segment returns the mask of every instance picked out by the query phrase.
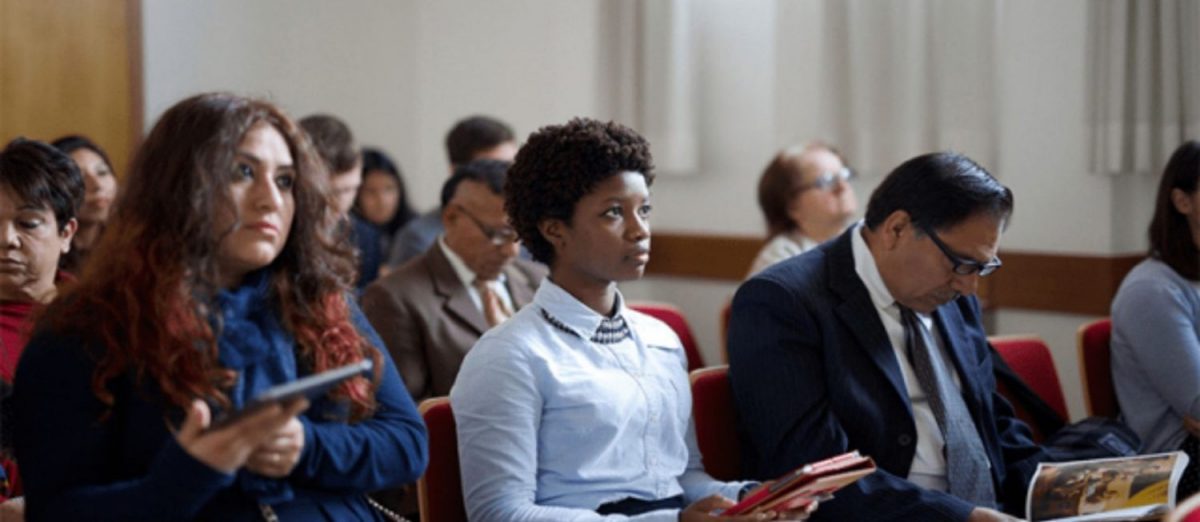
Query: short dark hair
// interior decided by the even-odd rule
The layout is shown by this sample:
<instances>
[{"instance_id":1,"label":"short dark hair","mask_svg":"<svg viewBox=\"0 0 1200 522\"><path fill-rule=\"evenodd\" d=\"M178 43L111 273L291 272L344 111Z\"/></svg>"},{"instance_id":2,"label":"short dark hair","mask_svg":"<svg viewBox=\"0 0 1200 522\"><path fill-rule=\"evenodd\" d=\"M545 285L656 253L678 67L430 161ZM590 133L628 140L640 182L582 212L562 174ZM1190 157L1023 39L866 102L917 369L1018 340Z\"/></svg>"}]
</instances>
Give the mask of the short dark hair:
<instances>
[{"instance_id":1,"label":"short dark hair","mask_svg":"<svg viewBox=\"0 0 1200 522\"><path fill-rule=\"evenodd\" d=\"M1006 226L1013 211L1013 193L1000 183L980 165L963 155L949 152L939 152L918 156L903 163L892 171L872 193L864 220L869 229L874 230L895 211L902 210L908 213L913 224L919 230L945 230L981 213L989 214Z\"/></svg>"},{"instance_id":2,"label":"short dark hair","mask_svg":"<svg viewBox=\"0 0 1200 522\"><path fill-rule=\"evenodd\" d=\"M495 147L503 143L515 140L514 132L508 125L498 119L481 115L475 115L463 119L457 122L446 135L445 144L450 164L455 166L464 164L471 161L479 153Z\"/></svg>"},{"instance_id":3,"label":"short dark hair","mask_svg":"<svg viewBox=\"0 0 1200 522\"><path fill-rule=\"evenodd\" d=\"M506 174L513 163L501 160L482 159L469 162L457 167L451 176L443 185L441 193L441 204L444 209L453 197L459 185L465 181L473 181L481 183L487 186L493 194L502 195L505 183Z\"/></svg>"},{"instance_id":4,"label":"short dark hair","mask_svg":"<svg viewBox=\"0 0 1200 522\"><path fill-rule=\"evenodd\" d=\"M359 159L359 151L350 128L340 119L334 116L325 114L316 114L304 118L298 123L308 136L317 152L329 170L331 177L353 168Z\"/></svg>"},{"instance_id":5,"label":"short dark hair","mask_svg":"<svg viewBox=\"0 0 1200 522\"><path fill-rule=\"evenodd\" d=\"M654 182L653 162L648 143L641 135L629 128L614 122L607 123L587 118L576 118L563 125L546 126L533 133L519 151L509 173L505 189L506 209L515 229L535 260L551 265L555 257L553 246L540 234L539 223L547 219L559 219L569 224L577 202L604 180L623 171L637 172L643 175L648 187Z\"/></svg>"},{"instance_id":6,"label":"short dark hair","mask_svg":"<svg viewBox=\"0 0 1200 522\"><path fill-rule=\"evenodd\" d=\"M64 153L69 155L77 150L84 149L89 150L100 156L110 170L113 170L113 166L106 152L94 142L85 136L81 135L67 135L54 140L51 145Z\"/></svg>"},{"instance_id":7,"label":"short dark hair","mask_svg":"<svg viewBox=\"0 0 1200 522\"><path fill-rule=\"evenodd\" d=\"M1172 155L1164 169L1157 194L1154 215L1148 230L1149 244L1149 256L1161 260L1182 276L1193 281L1200 280L1200 255L1186 216L1176 209L1171 196L1174 189L1178 189L1189 195L1195 194L1200 178L1200 142L1192 140L1181 144Z\"/></svg>"},{"instance_id":8,"label":"short dark hair","mask_svg":"<svg viewBox=\"0 0 1200 522\"><path fill-rule=\"evenodd\" d=\"M58 231L62 231L68 222L75 217L83 201L85 190L83 179L75 162L65 153L43 142L16 137L0 153L0 186L10 191L17 197L32 206L49 208L55 216Z\"/></svg>"}]
</instances>

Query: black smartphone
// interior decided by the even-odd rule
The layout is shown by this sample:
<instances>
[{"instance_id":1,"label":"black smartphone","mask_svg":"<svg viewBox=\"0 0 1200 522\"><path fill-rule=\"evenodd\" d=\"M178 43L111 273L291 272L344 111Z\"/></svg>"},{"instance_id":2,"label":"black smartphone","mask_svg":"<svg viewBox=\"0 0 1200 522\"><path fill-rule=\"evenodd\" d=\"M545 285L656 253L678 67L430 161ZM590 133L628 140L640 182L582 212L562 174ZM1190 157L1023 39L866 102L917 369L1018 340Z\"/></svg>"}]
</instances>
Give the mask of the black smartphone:
<instances>
[{"instance_id":1,"label":"black smartphone","mask_svg":"<svg viewBox=\"0 0 1200 522\"><path fill-rule=\"evenodd\" d=\"M349 378L369 372L373 367L373 360L365 359L361 361L315 374L290 382L274 386L264 391L239 409L223 413L211 424L209 429L216 429L232 423L245 416L271 404L286 403L301 397L307 398L310 402L322 396L335 386Z\"/></svg>"}]
</instances>

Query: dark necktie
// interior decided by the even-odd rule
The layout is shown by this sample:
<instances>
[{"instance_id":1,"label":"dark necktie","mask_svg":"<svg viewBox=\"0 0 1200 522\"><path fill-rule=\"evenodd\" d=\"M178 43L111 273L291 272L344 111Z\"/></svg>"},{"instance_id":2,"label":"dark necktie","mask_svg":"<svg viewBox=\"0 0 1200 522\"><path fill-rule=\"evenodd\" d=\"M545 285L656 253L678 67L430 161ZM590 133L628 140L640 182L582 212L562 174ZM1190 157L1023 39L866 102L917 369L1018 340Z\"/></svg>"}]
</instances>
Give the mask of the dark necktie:
<instances>
[{"instance_id":1,"label":"dark necktie","mask_svg":"<svg viewBox=\"0 0 1200 522\"><path fill-rule=\"evenodd\" d=\"M944 439L948 481L950 493L979 506L995 507L995 493L990 471L988 457L961 392L954 386L952 370L946 366L929 331L912 310L900 305L902 322L905 329L906 349L918 382L928 398L931 408Z\"/></svg>"}]
</instances>

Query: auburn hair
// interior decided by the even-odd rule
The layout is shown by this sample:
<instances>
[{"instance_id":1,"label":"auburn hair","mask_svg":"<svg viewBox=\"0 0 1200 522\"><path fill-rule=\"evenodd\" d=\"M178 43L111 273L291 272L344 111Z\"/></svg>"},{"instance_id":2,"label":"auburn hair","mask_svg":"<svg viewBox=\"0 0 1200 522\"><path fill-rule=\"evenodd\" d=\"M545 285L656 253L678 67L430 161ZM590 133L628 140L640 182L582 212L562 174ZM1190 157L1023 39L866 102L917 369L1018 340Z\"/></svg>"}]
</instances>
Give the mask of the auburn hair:
<instances>
[{"instance_id":1,"label":"auburn hair","mask_svg":"<svg viewBox=\"0 0 1200 522\"><path fill-rule=\"evenodd\" d=\"M232 372L220 366L217 356L220 324L212 304L219 288L217 251L221 241L237 224L218 230L218 216L238 215L229 191L236 149L247 132L262 121L274 127L286 141L297 173L293 190L296 212L285 246L271 264L270 298L284 326L296 338L298 366L317 372L367 358L376 362L374 379L353 378L331 392L332 398L349 402L351 419L367 417L375 408L374 395L383 367L380 352L362 337L352 323L346 299L354 273L351 249L344 235L334 234L336 220L327 198L325 166L298 125L271 103L224 93L207 93L187 98L165 112L137 152L114 212L79 281L44 312L41 326L60 332L81 335L95 351L97 362L91 385L96 396L111 408L115 400L108 384L117 377L128 374L158 386L168 403L183 408L198 397L228 407L227 391Z\"/></svg>"}]
</instances>

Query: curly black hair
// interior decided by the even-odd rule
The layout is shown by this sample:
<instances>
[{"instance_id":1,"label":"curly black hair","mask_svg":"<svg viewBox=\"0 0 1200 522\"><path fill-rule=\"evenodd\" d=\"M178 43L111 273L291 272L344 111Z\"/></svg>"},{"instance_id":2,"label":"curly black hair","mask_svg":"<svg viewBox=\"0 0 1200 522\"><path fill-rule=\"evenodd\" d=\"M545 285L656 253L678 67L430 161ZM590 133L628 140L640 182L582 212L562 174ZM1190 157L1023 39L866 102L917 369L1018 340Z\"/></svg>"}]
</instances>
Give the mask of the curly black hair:
<instances>
[{"instance_id":1,"label":"curly black hair","mask_svg":"<svg viewBox=\"0 0 1200 522\"><path fill-rule=\"evenodd\" d=\"M533 133L519 151L508 173L505 189L505 207L514 227L534 259L550 265L554 262L555 252L553 246L541 235L538 224L547 219L559 219L569 224L577 202L602 181L621 172L637 172L643 175L648 187L654 179L652 158L647 141L634 130L614 122L607 123L587 118L574 118L564 125L546 126Z\"/></svg>"}]
</instances>

